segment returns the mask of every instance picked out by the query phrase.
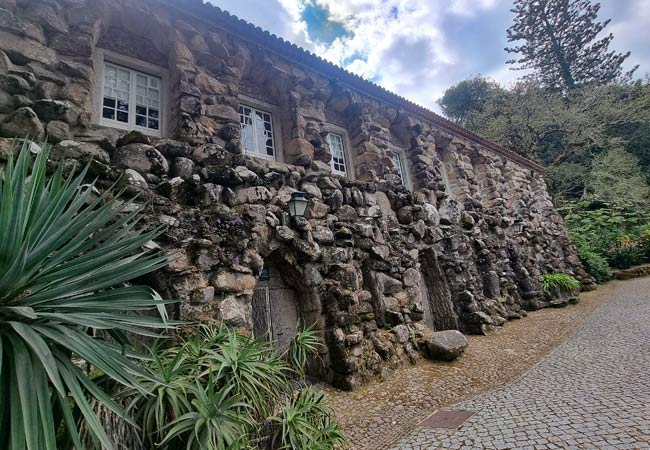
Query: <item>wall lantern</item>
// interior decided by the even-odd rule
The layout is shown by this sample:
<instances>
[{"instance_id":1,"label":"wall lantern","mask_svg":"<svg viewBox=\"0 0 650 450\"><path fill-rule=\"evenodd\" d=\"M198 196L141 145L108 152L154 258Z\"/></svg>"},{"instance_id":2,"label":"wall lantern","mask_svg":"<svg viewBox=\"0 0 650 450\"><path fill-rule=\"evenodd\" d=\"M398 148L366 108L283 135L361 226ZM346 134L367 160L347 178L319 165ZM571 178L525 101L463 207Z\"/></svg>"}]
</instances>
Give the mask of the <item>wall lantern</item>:
<instances>
[{"instance_id":1,"label":"wall lantern","mask_svg":"<svg viewBox=\"0 0 650 450\"><path fill-rule=\"evenodd\" d=\"M522 218L519 218L515 219L512 226L514 231L517 233L521 233L523 231L524 227L524 221Z\"/></svg>"},{"instance_id":2,"label":"wall lantern","mask_svg":"<svg viewBox=\"0 0 650 450\"><path fill-rule=\"evenodd\" d=\"M304 217L308 205L308 201L305 197L305 193L300 191L292 193L290 201L288 203L290 217Z\"/></svg>"}]
</instances>

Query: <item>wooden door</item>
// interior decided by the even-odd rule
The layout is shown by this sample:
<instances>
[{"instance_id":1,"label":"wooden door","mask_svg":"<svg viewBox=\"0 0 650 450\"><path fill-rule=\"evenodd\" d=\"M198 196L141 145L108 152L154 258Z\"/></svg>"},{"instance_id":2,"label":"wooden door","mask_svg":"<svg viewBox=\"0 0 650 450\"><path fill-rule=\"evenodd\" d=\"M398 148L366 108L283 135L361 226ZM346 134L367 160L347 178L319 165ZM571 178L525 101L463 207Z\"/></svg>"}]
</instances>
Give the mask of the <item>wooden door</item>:
<instances>
[{"instance_id":1,"label":"wooden door","mask_svg":"<svg viewBox=\"0 0 650 450\"><path fill-rule=\"evenodd\" d=\"M258 282L253 297L253 331L255 337L271 341L275 350L282 354L288 349L291 340L295 335L298 317L295 291L284 283L279 271L271 267L268 272L268 276Z\"/></svg>"}]
</instances>

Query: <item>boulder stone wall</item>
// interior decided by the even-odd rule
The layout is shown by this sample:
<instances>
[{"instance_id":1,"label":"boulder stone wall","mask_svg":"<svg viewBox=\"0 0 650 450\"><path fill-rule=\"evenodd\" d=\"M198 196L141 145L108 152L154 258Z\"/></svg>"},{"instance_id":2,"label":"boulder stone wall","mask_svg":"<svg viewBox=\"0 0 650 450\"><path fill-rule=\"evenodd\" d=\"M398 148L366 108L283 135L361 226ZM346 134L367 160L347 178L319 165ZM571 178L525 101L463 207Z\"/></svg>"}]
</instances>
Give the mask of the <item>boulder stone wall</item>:
<instances>
[{"instance_id":1,"label":"boulder stone wall","mask_svg":"<svg viewBox=\"0 0 650 450\"><path fill-rule=\"evenodd\" d=\"M180 299L176 313L179 318L226 322L249 334L253 329L253 295L264 265L272 260L296 294L298 315L303 323L316 325L326 343L319 375L348 390L426 353L426 339L432 332L457 327L465 333L485 333L532 310L551 304L539 291L542 273L565 271L587 284L592 281L583 270L548 193L541 173L531 164L522 163L410 113L398 105L383 102L322 73L260 41L257 33L214 8L193 0L170 2L149 0L0 0L0 164L6 161L14 138L47 139L52 146L52 168L63 161L68 171L79 170L78 162L90 164L90 173L104 189L116 183L145 205L145 226L165 225L167 229L156 243L172 257L169 266L145 280L167 297ZM165 75L161 138L98 125L102 58L107 53L159 67ZM246 156L240 138L239 103L252 101L266 106L273 114L278 162ZM326 137L333 130L346 136L349 178L331 174L331 154ZM310 202L307 217L286 221L287 203L295 191L305 192ZM395 155L401 155L409 177L406 188L395 165ZM525 230L516 234L512 226L516 217L525 220Z\"/></svg>"}]
</instances>

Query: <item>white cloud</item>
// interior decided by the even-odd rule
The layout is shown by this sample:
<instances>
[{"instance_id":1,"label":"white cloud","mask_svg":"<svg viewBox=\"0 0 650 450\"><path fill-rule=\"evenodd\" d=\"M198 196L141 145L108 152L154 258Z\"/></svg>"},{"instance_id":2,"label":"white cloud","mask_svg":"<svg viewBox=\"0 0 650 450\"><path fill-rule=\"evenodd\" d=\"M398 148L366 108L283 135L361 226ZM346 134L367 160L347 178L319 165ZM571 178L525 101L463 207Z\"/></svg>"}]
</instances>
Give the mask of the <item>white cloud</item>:
<instances>
[{"instance_id":1,"label":"white cloud","mask_svg":"<svg viewBox=\"0 0 650 450\"><path fill-rule=\"evenodd\" d=\"M271 31L312 51L320 56L384 87L425 106L435 108L435 101L451 83L455 67L462 65L463 55L456 53L448 43L454 36L447 36L442 32L443 22L447 15L470 16L494 7L500 0L310 0L329 11L331 19L343 24L353 34L338 39L327 45L313 41L307 34L307 26L300 18L304 5L304 0L267 0L263 1L211 0L220 6L257 25L264 27L273 22Z\"/></svg>"},{"instance_id":2,"label":"white cloud","mask_svg":"<svg viewBox=\"0 0 650 450\"><path fill-rule=\"evenodd\" d=\"M505 29L509 22L508 11L512 4L510 0L210 0L247 20L303 47L334 63L424 106L438 110L435 102L449 86L480 72L503 84L508 84L524 73L510 70L505 62L509 57L502 49L505 45ZM608 29L615 34L614 46L618 49L634 51L629 62L642 64L639 75L650 70L648 50L643 39L650 19L650 0L625 0L635 3L628 17L616 17ZM352 35L339 38L327 45L316 42L307 34L307 24L300 19L306 1L313 2L329 11L331 19L343 24ZM490 28L486 18L491 14L504 23L503 30L498 32ZM603 0L603 14L609 14L606 10L614 8L619 0ZM450 32L449 23L455 24Z\"/></svg>"}]
</instances>

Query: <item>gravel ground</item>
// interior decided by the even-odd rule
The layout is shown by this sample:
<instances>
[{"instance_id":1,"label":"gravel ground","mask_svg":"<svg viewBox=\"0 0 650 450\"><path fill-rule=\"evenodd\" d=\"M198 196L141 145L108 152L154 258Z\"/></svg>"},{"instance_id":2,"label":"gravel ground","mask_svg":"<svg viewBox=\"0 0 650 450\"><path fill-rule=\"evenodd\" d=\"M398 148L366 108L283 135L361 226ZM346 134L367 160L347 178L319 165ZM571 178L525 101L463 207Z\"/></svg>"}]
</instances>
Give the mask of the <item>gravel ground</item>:
<instances>
[{"instance_id":1,"label":"gravel ground","mask_svg":"<svg viewBox=\"0 0 650 450\"><path fill-rule=\"evenodd\" d=\"M502 330L487 336L469 336L469 347L461 358L452 363L432 362L424 360L413 366L404 367L394 371L387 381L370 384L353 392L342 392L325 385L318 386L327 393L330 404L334 409L349 442L351 450L382 450L390 448L402 437L415 430L419 422L441 407L462 401L507 384L526 371L576 331L580 324L619 290L622 282L614 281L594 291L581 294L581 303L561 309L547 309L530 313L527 318L507 323Z\"/></svg>"}]
</instances>

